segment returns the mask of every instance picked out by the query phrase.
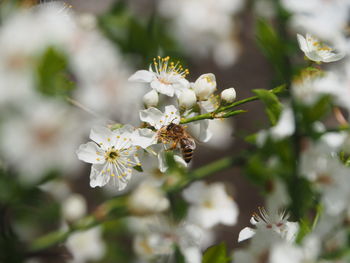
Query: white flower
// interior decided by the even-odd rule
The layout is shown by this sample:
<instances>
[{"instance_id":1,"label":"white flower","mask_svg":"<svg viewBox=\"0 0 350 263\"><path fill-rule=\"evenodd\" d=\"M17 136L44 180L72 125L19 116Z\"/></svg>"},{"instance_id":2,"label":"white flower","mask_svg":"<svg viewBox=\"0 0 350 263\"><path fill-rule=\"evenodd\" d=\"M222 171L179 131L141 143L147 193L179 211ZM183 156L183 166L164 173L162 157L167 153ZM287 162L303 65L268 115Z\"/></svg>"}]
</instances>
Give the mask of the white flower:
<instances>
[{"instance_id":1,"label":"white flower","mask_svg":"<svg viewBox=\"0 0 350 263\"><path fill-rule=\"evenodd\" d=\"M347 85L347 81L342 79L339 75L333 72L329 72L321 75L318 73L303 72L300 77L293 82L292 87L292 93L299 101L308 106L314 105L321 97L326 95L330 95L333 100L335 104L345 108L349 111L350 107L350 91Z\"/></svg>"},{"instance_id":2,"label":"white flower","mask_svg":"<svg viewBox=\"0 0 350 263\"><path fill-rule=\"evenodd\" d=\"M174 140L165 133L165 127L171 124L180 125L180 116L176 107L172 105L167 105L165 109L164 113L157 109L152 107L145 110L140 111L140 118L142 121L147 123L154 128L156 131L147 128L145 129L139 129L137 130L139 137L135 139L134 143L139 146L145 149L150 146L157 147L155 144L160 143L163 145L162 149L157 149L158 156L159 160L159 167L161 172L163 172L167 169L165 159L165 151L170 149L176 146L177 148L180 147L179 143L176 144L176 140ZM202 120L204 121L199 121L188 124L187 129L186 126L182 126L185 130L188 129L188 133L192 135L196 139L199 141L204 142L208 141L210 139L211 135L208 130L208 120ZM175 155L175 159L183 159L180 157L176 157ZM182 160L185 165L187 164Z\"/></svg>"},{"instance_id":3,"label":"white flower","mask_svg":"<svg viewBox=\"0 0 350 263\"><path fill-rule=\"evenodd\" d=\"M183 191L183 198L192 205L189 207L187 219L191 222L205 228L210 228L220 223L227 225L233 225L237 222L238 214L238 208L236 204L232 198L226 193L224 184L220 183L216 183L209 185L201 181L194 183Z\"/></svg>"},{"instance_id":4,"label":"white flower","mask_svg":"<svg viewBox=\"0 0 350 263\"><path fill-rule=\"evenodd\" d=\"M169 207L169 200L165 197L165 193L158 187L154 186L151 182L144 181L134 190L129 198L128 202L128 206L131 211L136 214L140 214L157 213L167 210Z\"/></svg>"},{"instance_id":5,"label":"white flower","mask_svg":"<svg viewBox=\"0 0 350 263\"><path fill-rule=\"evenodd\" d=\"M260 215L256 214L253 215L250 221L257 229L254 229L247 227L241 230L239 234L238 242L240 242L250 238L255 235L256 231L264 231L277 233L279 236L288 241L293 241L295 238L299 228L298 223L292 222L287 221L289 215L284 211L280 212L274 211L268 214L264 208L259 208Z\"/></svg>"},{"instance_id":6,"label":"white flower","mask_svg":"<svg viewBox=\"0 0 350 263\"><path fill-rule=\"evenodd\" d=\"M321 136L321 140L317 143L310 143L309 147L301 155L300 173L313 183L313 185L321 194L321 200L325 207L326 213L334 216L338 215L346 210L350 199L350 192L348 186L350 182L349 173L350 173L350 169L342 164L339 160L337 155L337 149L332 149L327 143L328 137L326 141Z\"/></svg>"},{"instance_id":7,"label":"white flower","mask_svg":"<svg viewBox=\"0 0 350 263\"><path fill-rule=\"evenodd\" d=\"M195 93L199 100L207 100L216 90L216 85L217 87L215 75L211 73L207 73L202 75L197 79L193 85L193 88Z\"/></svg>"},{"instance_id":8,"label":"white flower","mask_svg":"<svg viewBox=\"0 0 350 263\"><path fill-rule=\"evenodd\" d=\"M4 160L19 173L19 180L24 183L36 183L49 172L55 170L61 172L65 175L72 175L80 166L80 162L75 158L74 153L75 149L81 142L84 132L85 127L83 116L76 109L71 107L67 104L56 100L39 98L35 100L28 100L21 108L17 109L16 114L4 116L0 130L0 145L1 155Z\"/></svg>"},{"instance_id":9,"label":"white flower","mask_svg":"<svg viewBox=\"0 0 350 263\"><path fill-rule=\"evenodd\" d=\"M182 108L189 109L193 107L196 104L197 100L196 95L194 91L190 89L187 89L183 91L179 97L179 106Z\"/></svg>"},{"instance_id":10,"label":"white flower","mask_svg":"<svg viewBox=\"0 0 350 263\"><path fill-rule=\"evenodd\" d=\"M238 26L232 18L236 14L243 8L245 1L241 0L180 0L176 1L168 0L163 0L158 3L159 13L169 21L169 29L172 34L185 49L184 50L188 55L193 56L207 57L211 54L216 62L220 66L228 66L235 62L239 47L235 44L235 40L239 31Z\"/></svg>"},{"instance_id":11,"label":"white flower","mask_svg":"<svg viewBox=\"0 0 350 263\"><path fill-rule=\"evenodd\" d=\"M334 50L321 42L312 36L308 34L306 36L306 40L302 35L298 34L297 33L297 37L300 49L305 53L306 57L313 61L318 62L333 62L342 59L345 55L341 53L337 53L337 54L333 52Z\"/></svg>"},{"instance_id":12,"label":"white flower","mask_svg":"<svg viewBox=\"0 0 350 263\"><path fill-rule=\"evenodd\" d=\"M294 115L292 110L290 106L286 106L281 113L279 117L279 119L275 126L267 130L262 130L258 132L256 141L258 146L260 146L264 145L269 135L274 141L276 141L281 140L287 137L292 135L294 133L295 127Z\"/></svg>"},{"instance_id":13,"label":"white flower","mask_svg":"<svg viewBox=\"0 0 350 263\"><path fill-rule=\"evenodd\" d=\"M158 258L161 256L168 256L174 253L174 245L177 245L184 256L186 263L200 263L202 256L200 249L200 243L203 232L199 227L184 222L179 224L176 224L163 217L155 217L148 225L147 229L143 233L139 233L134 240L134 249L137 254L143 258L148 259L153 259Z\"/></svg>"},{"instance_id":14,"label":"white flower","mask_svg":"<svg viewBox=\"0 0 350 263\"><path fill-rule=\"evenodd\" d=\"M221 99L226 102L228 103L232 103L236 98L236 92L234 88L233 87L231 88L226 89L221 92Z\"/></svg>"},{"instance_id":15,"label":"white flower","mask_svg":"<svg viewBox=\"0 0 350 263\"><path fill-rule=\"evenodd\" d=\"M74 221L82 217L86 214L87 209L87 205L85 200L84 197L79 194L71 194L63 201L62 206L62 212L63 218L69 221Z\"/></svg>"},{"instance_id":16,"label":"white flower","mask_svg":"<svg viewBox=\"0 0 350 263\"><path fill-rule=\"evenodd\" d=\"M294 133L295 127L294 115L292 109L289 107L285 107L281 113L278 121L276 125L270 129L271 136L276 140L279 140L292 135Z\"/></svg>"},{"instance_id":17,"label":"white flower","mask_svg":"<svg viewBox=\"0 0 350 263\"><path fill-rule=\"evenodd\" d=\"M78 158L83 161L92 164L90 178L90 186L93 187L99 186L101 187L107 184L112 179L118 190L123 190L126 186L132 175L133 167L141 165L137 157L137 147L133 146L132 141L133 135L131 126L124 126L124 127L114 131L112 131L104 127L100 127L92 129L90 135L90 139L94 141L81 145L77 151Z\"/></svg>"},{"instance_id":18,"label":"white flower","mask_svg":"<svg viewBox=\"0 0 350 263\"><path fill-rule=\"evenodd\" d=\"M270 252L270 263L297 263L316 262L320 251L319 245L320 241L320 237L310 235L306 237L303 241L302 246L297 246L291 243L287 242L280 242L274 245Z\"/></svg>"},{"instance_id":19,"label":"white flower","mask_svg":"<svg viewBox=\"0 0 350 263\"><path fill-rule=\"evenodd\" d=\"M158 105L159 99L158 93L154 90L151 90L151 91L145 94L143 98L143 102L147 108L152 107L154 107Z\"/></svg>"},{"instance_id":20,"label":"white flower","mask_svg":"<svg viewBox=\"0 0 350 263\"><path fill-rule=\"evenodd\" d=\"M140 70L133 74L129 79L129 81L150 83L151 88L162 94L172 97L174 96L174 93L178 98L180 95L182 90L188 88L189 84L185 77L189 74L188 70L183 68L179 63L169 62L170 58L168 57L162 58L158 56L158 59L154 59L153 68L151 64L149 70Z\"/></svg>"},{"instance_id":21,"label":"white flower","mask_svg":"<svg viewBox=\"0 0 350 263\"><path fill-rule=\"evenodd\" d=\"M85 263L92 260L93 261L100 260L105 255L106 247L101 238L101 227L96 227L86 231L78 232L71 234L66 242L66 246L73 255L72 263Z\"/></svg>"}]
</instances>

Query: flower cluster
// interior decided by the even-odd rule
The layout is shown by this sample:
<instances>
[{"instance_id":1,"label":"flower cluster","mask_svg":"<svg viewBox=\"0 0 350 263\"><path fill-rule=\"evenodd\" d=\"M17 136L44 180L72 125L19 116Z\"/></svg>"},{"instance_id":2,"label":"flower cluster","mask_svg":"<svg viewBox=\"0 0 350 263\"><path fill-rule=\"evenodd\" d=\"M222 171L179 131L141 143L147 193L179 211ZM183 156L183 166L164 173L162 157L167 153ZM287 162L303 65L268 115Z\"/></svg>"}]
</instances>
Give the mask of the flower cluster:
<instances>
[{"instance_id":1,"label":"flower cluster","mask_svg":"<svg viewBox=\"0 0 350 263\"><path fill-rule=\"evenodd\" d=\"M214 94L217 88L215 77L212 73L202 75L194 83L187 81L188 70L183 68L179 62L175 63L171 61L169 57L157 57L153 62L148 70L139 70L129 78L129 81L147 83L152 90L145 95L143 100L147 109L139 111L139 116L144 125L138 129L128 125L121 125L113 130L105 127L100 127L91 130L90 139L94 141L80 146L77 152L79 159L92 164L89 184L93 187L106 185L112 177L118 189L123 190L137 167L144 168L142 159L152 156L158 159L160 172L165 172L168 167L166 160L166 153L170 151L174 152L174 160L185 167L192 159L196 145L196 141L203 142L209 141L211 137L208 120L199 120L182 126L181 121L186 118L195 117L201 114L216 111L221 104L225 105L234 101L237 95L233 87L223 91L220 96ZM159 109L161 100L175 104L165 105L163 111Z\"/></svg>"}]
</instances>

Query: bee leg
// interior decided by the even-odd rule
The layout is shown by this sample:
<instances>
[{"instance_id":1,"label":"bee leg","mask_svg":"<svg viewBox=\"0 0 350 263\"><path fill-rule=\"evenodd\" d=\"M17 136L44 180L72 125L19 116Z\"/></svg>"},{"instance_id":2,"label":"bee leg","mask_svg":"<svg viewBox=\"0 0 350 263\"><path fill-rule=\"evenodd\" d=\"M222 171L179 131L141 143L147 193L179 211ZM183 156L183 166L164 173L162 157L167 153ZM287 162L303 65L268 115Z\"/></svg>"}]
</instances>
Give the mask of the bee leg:
<instances>
[{"instance_id":1,"label":"bee leg","mask_svg":"<svg viewBox=\"0 0 350 263\"><path fill-rule=\"evenodd\" d=\"M177 142L173 142L171 148L170 146L170 150L175 150L177 145Z\"/></svg>"}]
</instances>

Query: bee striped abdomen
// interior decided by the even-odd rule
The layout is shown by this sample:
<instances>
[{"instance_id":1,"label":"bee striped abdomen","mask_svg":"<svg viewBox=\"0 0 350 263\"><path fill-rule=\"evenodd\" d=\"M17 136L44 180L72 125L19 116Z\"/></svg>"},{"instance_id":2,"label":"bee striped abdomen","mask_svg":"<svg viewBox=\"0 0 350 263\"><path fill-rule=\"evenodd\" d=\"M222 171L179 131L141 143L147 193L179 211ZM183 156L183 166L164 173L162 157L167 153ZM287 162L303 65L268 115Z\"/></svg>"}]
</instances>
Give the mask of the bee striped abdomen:
<instances>
[{"instance_id":1,"label":"bee striped abdomen","mask_svg":"<svg viewBox=\"0 0 350 263\"><path fill-rule=\"evenodd\" d=\"M187 163L188 163L192 160L194 151L192 150L194 149L188 148L184 148L186 149L182 149L182 153L183 157L186 162Z\"/></svg>"}]
</instances>

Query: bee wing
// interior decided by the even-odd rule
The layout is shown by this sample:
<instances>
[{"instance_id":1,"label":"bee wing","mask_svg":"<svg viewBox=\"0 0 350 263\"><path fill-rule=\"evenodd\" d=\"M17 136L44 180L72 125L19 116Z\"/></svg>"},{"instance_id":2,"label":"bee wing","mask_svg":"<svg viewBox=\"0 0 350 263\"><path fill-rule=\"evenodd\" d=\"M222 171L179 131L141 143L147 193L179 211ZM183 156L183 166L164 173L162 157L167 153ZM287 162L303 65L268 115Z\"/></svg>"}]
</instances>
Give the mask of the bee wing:
<instances>
[{"instance_id":1,"label":"bee wing","mask_svg":"<svg viewBox=\"0 0 350 263\"><path fill-rule=\"evenodd\" d=\"M196 148L196 144L194 139L191 137L185 137L181 139L181 143L184 148L194 150Z\"/></svg>"}]
</instances>

